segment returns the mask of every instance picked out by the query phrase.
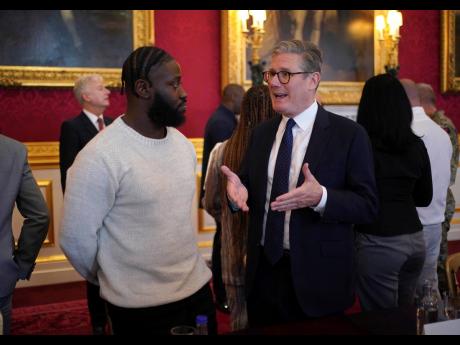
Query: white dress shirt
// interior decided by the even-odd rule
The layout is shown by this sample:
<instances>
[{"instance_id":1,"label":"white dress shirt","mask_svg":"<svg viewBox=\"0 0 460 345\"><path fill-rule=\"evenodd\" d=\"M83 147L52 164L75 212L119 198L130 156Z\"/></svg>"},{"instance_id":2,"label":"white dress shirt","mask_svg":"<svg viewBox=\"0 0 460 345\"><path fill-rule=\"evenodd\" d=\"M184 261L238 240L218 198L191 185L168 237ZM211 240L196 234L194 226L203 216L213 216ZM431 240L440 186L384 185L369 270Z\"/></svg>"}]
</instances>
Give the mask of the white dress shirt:
<instances>
[{"instance_id":1,"label":"white dress shirt","mask_svg":"<svg viewBox=\"0 0 460 345\"><path fill-rule=\"evenodd\" d=\"M99 131L98 121L97 123L97 121L99 117L100 117L104 120L103 115L102 113L100 116L98 116L92 113L85 109L82 110L89 119L98 131ZM105 122L103 121L104 124L104 129L105 127Z\"/></svg>"},{"instance_id":2,"label":"white dress shirt","mask_svg":"<svg viewBox=\"0 0 460 345\"><path fill-rule=\"evenodd\" d=\"M417 211L421 222L424 226L427 225L439 224L443 222L446 204L446 196L450 181L450 161L452 153L452 146L449 136L443 129L427 116L422 107L412 107L413 117L412 128L415 134L421 137L426 147L430 161L433 186L433 197L429 206L425 207L417 207Z\"/></svg>"},{"instance_id":3,"label":"white dress shirt","mask_svg":"<svg viewBox=\"0 0 460 345\"><path fill-rule=\"evenodd\" d=\"M295 189L301 172L302 165L310 139L318 108L316 100L311 106L293 118L296 124L292 127L293 139L293 143L291 161L289 176L289 191ZM267 190L263 225L263 235L260 243L263 245L265 234L267 216L270 205L270 200L273 178L277 155L287 122L290 118L283 116L282 117L270 155L267 174ZM290 249L289 240L289 226L291 211L286 211L284 223L283 249ZM318 212L323 213L327 199L327 192L326 188L322 186L323 192L322 197L318 205L312 209Z\"/></svg>"}]
</instances>

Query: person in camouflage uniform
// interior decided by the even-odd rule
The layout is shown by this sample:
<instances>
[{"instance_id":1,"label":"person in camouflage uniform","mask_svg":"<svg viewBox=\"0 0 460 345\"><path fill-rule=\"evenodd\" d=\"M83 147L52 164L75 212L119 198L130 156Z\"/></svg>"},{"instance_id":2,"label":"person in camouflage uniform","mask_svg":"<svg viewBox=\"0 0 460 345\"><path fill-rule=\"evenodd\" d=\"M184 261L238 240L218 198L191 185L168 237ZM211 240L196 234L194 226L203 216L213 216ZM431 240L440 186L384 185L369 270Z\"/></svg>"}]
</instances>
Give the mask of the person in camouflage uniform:
<instances>
[{"instance_id":1,"label":"person in camouflage uniform","mask_svg":"<svg viewBox=\"0 0 460 345\"><path fill-rule=\"evenodd\" d=\"M426 114L442 128L446 131L450 138L453 148L451 160L451 175L450 186L454 186L456 175L459 155L459 151L457 129L451 120L445 115L444 111L436 109L436 96L431 86L424 83L419 83L417 85L422 105ZM438 270L437 268L439 289L440 292L448 291L446 270L445 269L446 261L448 254L448 245L447 234L450 229L450 223L455 212L455 199L453 194L451 188L448 188L447 197L445 216L445 220L442 224L442 235L439 258L438 259Z\"/></svg>"}]
</instances>

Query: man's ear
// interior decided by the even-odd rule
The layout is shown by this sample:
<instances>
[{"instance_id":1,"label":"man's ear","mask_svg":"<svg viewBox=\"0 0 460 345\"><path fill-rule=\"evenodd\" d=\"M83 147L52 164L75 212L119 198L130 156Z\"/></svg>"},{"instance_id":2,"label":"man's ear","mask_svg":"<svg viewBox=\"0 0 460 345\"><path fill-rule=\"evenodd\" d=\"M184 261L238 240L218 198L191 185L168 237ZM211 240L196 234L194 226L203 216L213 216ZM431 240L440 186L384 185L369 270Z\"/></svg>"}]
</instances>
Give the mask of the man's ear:
<instances>
[{"instance_id":1,"label":"man's ear","mask_svg":"<svg viewBox=\"0 0 460 345\"><path fill-rule=\"evenodd\" d=\"M312 89L317 89L319 85L321 77L320 73L316 72L313 72L311 76L311 80L313 84L312 87Z\"/></svg>"},{"instance_id":2,"label":"man's ear","mask_svg":"<svg viewBox=\"0 0 460 345\"><path fill-rule=\"evenodd\" d=\"M90 97L85 93L82 93L81 98L82 96L83 101L88 102L90 101Z\"/></svg>"},{"instance_id":3,"label":"man's ear","mask_svg":"<svg viewBox=\"0 0 460 345\"><path fill-rule=\"evenodd\" d=\"M141 98L145 99L149 99L151 96L151 90L153 86L147 81L143 79L139 79L135 81L135 83L134 88L137 95Z\"/></svg>"}]
</instances>

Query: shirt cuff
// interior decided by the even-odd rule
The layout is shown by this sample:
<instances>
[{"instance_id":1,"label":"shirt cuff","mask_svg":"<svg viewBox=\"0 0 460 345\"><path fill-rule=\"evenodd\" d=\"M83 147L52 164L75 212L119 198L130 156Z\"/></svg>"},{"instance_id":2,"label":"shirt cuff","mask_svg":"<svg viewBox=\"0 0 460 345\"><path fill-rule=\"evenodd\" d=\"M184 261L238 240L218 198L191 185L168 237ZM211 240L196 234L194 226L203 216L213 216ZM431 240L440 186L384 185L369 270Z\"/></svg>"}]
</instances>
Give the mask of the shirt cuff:
<instances>
[{"instance_id":1,"label":"shirt cuff","mask_svg":"<svg viewBox=\"0 0 460 345\"><path fill-rule=\"evenodd\" d=\"M317 206L316 205L313 209L314 211L319 213L322 215L324 212L325 207L327 200L327 189L323 186L321 186L323 192L322 195L321 199Z\"/></svg>"}]
</instances>

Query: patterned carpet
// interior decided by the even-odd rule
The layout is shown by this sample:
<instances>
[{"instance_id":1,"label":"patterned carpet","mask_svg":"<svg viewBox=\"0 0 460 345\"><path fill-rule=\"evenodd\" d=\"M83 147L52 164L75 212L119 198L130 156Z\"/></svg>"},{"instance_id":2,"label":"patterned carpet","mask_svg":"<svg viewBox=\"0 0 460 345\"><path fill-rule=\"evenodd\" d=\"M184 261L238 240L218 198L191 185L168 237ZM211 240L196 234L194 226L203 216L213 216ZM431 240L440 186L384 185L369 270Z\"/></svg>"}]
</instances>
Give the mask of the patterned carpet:
<instances>
[{"instance_id":1,"label":"patterned carpet","mask_svg":"<svg viewBox=\"0 0 460 345\"><path fill-rule=\"evenodd\" d=\"M14 308L13 310L11 332L12 335L87 335L91 334L91 330L89 316L86 303L86 300L71 301L26 307Z\"/></svg>"},{"instance_id":2,"label":"patterned carpet","mask_svg":"<svg viewBox=\"0 0 460 345\"><path fill-rule=\"evenodd\" d=\"M91 335L91 331L89 315L85 299L70 301L25 307L14 308L12 318L11 335ZM218 330L219 334L230 332L228 315L217 312L218 324Z\"/></svg>"}]
</instances>

